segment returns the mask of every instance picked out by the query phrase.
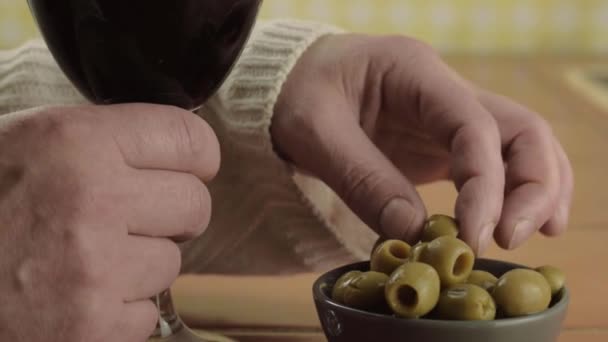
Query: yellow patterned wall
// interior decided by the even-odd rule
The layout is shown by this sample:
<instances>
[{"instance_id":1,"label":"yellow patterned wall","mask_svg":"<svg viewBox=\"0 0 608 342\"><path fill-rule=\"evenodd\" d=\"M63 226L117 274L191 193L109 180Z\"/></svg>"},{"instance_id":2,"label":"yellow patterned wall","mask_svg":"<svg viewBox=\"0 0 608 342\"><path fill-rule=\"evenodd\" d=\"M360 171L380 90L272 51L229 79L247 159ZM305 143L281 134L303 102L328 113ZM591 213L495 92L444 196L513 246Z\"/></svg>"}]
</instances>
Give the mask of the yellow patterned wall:
<instances>
[{"instance_id":1,"label":"yellow patterned wall","mask_svg":"<svg viewBox=\"0 0 608 342\"><path fill-rule=\"evenodd\" d=\"M417 37L430 43L445 52L459 53L468 52L525 52L608 53L608 0L265 0L262 14L263 18L278 17L293 17L334 23L351 30L379 33L403 33ZM28 38L36 35L36 30L29 15L26 0L0 0L0 48L15 46Z\"/></svg>"}]
</instances>

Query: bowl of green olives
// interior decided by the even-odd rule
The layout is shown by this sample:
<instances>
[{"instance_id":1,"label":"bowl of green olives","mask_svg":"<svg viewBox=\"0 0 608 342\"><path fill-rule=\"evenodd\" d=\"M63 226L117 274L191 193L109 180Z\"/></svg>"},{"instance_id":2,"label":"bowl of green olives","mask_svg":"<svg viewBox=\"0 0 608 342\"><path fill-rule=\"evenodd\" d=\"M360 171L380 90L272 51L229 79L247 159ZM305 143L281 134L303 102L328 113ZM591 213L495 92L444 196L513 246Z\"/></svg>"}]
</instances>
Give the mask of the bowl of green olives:
<instances>
[{"instance_id":1,"label":"bowl of green olives","mask_svg":"<svg viewBox=\"0 0 608 342\"><path fill-rule=\"evenodd\" d=\"M376 341L391 342L414 341L437 342L441 341L460 342L553 342L557 341L568 308L569 298L564 275L558 268L546 265L534 268L499 260L476 258L470 247L457 237L457 221L444 215L433 215L427 221L420 242L412 246L400 240L380 240L372 249L370 260L338 267L320 276L313 285L313 298L322 327L329 342Z\"/></svg>"}]
</instances>

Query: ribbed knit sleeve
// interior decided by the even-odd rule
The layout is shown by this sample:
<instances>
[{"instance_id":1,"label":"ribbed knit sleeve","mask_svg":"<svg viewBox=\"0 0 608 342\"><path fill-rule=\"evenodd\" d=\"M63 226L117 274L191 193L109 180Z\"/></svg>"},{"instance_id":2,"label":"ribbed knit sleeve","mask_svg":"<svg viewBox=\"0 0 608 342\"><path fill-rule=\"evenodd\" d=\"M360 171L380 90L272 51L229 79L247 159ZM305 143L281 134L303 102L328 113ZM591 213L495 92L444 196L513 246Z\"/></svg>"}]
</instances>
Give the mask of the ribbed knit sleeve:
<instances>
[{"instance_id":1,"label":"ribbed knit sleeve","mask_svg":"<svg viewBox=\"0 0 608 342\"><path fill-rule=\"evenodd\" d=\"M213 127L220 141L222 156L221 168L217 177L208 185L212 196L213 210L210 226L201 237L182 246L184 271L202 273L274 274L324 270L332 266L366 258L376 236L361 223L323 183L297 173L274 152L270 131L276 100L289 73L303 52L320 37L326 34L341 32L337 28L315 23L287 20L280 20L258 24L239 60L220 90L198 113ZM42 40L34 40L14 50L0 52L0 115L40 106L83 104L87 102L61 72Z\"/></svg>"},{"instance_id":2,"label":"ribbed knit sleeve","mask_svg":"<svg viewBox=\"0 0 608 342\"><path fill-rule=\"evenodd\" d=\"M42 40L32 40L15 49L6 51L0 50L0 115L40 106L66 105L86 103L84 97L78 92L61 71Z\"/></svg>"},{"instance_id":3,"label":"ribbed knit sleeve","mask_svg":"<svg viewBox=\"0 0 608 342\"><path fill-rule=\"evenodd\" d=\"M330 189L317 180L297 173L273 151L270 129L276 100L289 73L303 52L322 35L340 32L338 28L309 22L280 20L265 23L256 28L245 51L218 95L201 115L213 126L220 140L222 152L222 165L219 175L210 185L213 201L213 214L210 227L202 237L185 247L184 270L191 272L220 273L291 273L303 271L320 271L336 265L368 258L370 248L377 236L352 214Z\"/></svg>"}]
</instances>

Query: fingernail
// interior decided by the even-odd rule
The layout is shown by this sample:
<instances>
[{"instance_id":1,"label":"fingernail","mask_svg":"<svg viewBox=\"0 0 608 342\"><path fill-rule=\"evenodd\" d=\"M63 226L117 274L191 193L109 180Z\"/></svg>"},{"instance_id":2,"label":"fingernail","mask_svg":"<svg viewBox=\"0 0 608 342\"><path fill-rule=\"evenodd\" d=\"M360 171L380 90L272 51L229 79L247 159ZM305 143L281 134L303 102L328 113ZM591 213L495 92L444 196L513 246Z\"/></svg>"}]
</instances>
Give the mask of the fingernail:
<instances>
[{"instance_id":1,"label":"fingernail","mask_svg":"<svg viewBox=\"0 0 608 342\"><path fill-rule=\"evenodd\" d=\"M521 220L516 224L509 243L508 249L513 249L521 244L531 233L534 229L532 221L526 220Z\"/></svg>"},{"instance_id":2,"label":"fingernail","mask_svg":"<svg viewBox=\"0 0 608 342\"><path fill-rule=\"evenodd\" d=\"M401 239L405 239L411 227L409 227L415 216L415 212L413 208L409 203L409 202L402 198L394 198L386 205L382 211L380 219L380 228L387 238Z\"/></svg>"},{"instance_id":3,"label":"fingernail","mask_svg":"<svg viewBox=\"0 0 608 342\"><path fill-rule=\"evenodd\" d=\"M490 223L483 226L478 239L477 249L477 253L479 254L484 251L490 242L492 238L493 234L496 224L494 223Z\"/></svg>"}]
</instances>

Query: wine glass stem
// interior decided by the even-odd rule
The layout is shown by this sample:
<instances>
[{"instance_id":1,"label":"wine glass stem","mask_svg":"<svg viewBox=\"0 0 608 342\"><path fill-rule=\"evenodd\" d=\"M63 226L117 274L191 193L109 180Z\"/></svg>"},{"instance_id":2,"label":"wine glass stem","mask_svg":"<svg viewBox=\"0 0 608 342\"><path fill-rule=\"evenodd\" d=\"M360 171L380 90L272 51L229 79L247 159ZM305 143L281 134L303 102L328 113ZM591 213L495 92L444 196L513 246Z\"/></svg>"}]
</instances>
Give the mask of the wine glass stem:
<instances>
[{"instance_id":1,"label":"wine glass stem","mask_svg":"<svg viewBox=\"0 0 608 342\"><path fill-rule=\"evenodd\" d=\"M151 337L164 338L169 337L184 327L176 312L173 303L170 290L168 289L158 294L157 294L153 300L158 308L159 314L159 318L156 329Z\"/></svg>"}]
</instances>

